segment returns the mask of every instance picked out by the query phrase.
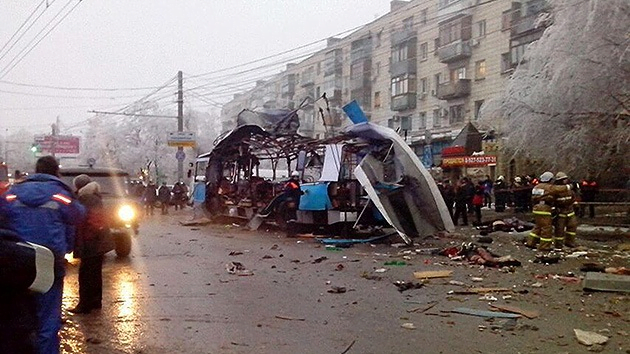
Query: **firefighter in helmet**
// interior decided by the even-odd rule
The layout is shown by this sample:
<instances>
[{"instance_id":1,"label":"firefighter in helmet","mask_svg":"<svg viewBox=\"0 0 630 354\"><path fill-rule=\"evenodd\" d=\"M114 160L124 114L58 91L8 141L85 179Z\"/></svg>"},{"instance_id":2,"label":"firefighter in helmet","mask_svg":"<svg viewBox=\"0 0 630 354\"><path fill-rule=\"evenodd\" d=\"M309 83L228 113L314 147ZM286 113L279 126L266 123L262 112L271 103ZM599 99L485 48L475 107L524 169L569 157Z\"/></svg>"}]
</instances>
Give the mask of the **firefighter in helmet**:
<instances>
[{"instance_id":1,"label":"firefighter in helmet","mask_svg":"<svg viewBox=\"0 0 630 354\"><path fill-rule=\"evenodd\" d=\"M530 233L526 245L532 248L537 247L539 251L544 251L552 249L553 239L553 219L552 212L555 199L552 182L554 176L552 172L546 171L539 177L540 183L535 186L532 190L533 216L534 216L535 226Z\"/></svg>"},{"instance_id":2,"label":"firefighter in helmet","mask_svg":"<svg viewBox=\"0 0 630 354\"><path fill-rule=\"evenodd\" d=\"M576 239L577 221L574 209L574 204L576 201L576 197L571 185L569 178L565 172L558 172L555 177L555 184L554 188L556 195L556 206L558 210L558 214L555 223L554 244L555 248L561 248L565 245L572 248L576 246L575 239Z\"/></svg>"}]
</instances>

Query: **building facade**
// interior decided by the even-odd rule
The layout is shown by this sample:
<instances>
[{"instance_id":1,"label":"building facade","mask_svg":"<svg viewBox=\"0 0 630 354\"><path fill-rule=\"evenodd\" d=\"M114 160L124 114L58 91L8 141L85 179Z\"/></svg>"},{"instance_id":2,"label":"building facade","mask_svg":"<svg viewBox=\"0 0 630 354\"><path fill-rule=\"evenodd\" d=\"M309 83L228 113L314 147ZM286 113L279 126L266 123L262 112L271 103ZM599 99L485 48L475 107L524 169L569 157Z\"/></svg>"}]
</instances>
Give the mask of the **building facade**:
<instances>
[{"instance_id":1,"label":"building facade","mask_svg":"<svg viewBox=\"0 0 630 354\"><path fill-rule=\"evenodd\" d=\"M515 67L521 63L526 45L540 38L545 27L538 26L536 18L548 8L545 0L395 0L391 2L390 12L343 38L330 38L325 49L318 51L305 60L287 65L286 69L271 80L258 83L255 88L237 96L223 108L222 119L226 129L234 126L237 111L250 108L300 108L300 133L317 138L330 137L350 122L344 118L341 106L355 99L372 122L395 129L401 134L427 167L442 166L442 152L450 147L455 139L469 123L475 124L485 103L501 92L508 77ZM487 159L485 173L493 175L497 173L509 174L513 161L502 161L498 155L502 146L489 134L481 134L484 138L481 151L465 151L467 156L492 155L496 159ZM456 174L467 174L466 167L481 167L479 163L469 166L448 165L446 169L458 168ZM326 96L328 110L320 110L322 94Z\"/></svg>"}]
</instances>

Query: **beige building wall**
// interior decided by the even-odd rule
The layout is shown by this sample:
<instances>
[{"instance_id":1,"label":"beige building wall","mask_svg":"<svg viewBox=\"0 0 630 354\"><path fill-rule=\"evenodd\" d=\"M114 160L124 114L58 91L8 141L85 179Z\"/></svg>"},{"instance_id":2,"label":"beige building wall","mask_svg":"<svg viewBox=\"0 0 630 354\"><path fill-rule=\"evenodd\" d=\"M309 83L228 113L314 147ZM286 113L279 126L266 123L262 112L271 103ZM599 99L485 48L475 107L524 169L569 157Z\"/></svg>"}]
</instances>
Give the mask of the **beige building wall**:
<instances>
[{"instance_id":1,"label":"beige building wall","mask_svg":"<svg viewBox=\"0 0 630 354\"><path fill-rule=\"evenodd\" d=\"M370 78L364 93L370 100L361 106L372 122L399 130L420 156L424 144L431 143L439 149L448 145L467 123L477 121L480 103L489 101L502 90L510 72L503 62L502 56L510 51L510 24L505 22L505 14L511 15L512 0L479 1L475 0L421 0L401 1L392 1L392 11L343 38L329 39L327 47L304 60L290 65L271 82L260 83L253 89L237 97L223 107L222 120L233 121L232 114L244 108L270 107L279 108L297 108L300 103L305 102L299 113L301 121L300 133L314 137L325 137L351 123L341 111L341 106L351 101L354 89L356 94L356 77L351 76L354 58L353 43L371 37L371 53L368 59L369 65L364 66ZM401 34L405 38L415 38L415 49L407 53L410 63L409 75L415 75L415 84L409 87L415 96L402 110L392 110L392 85L393 71L399 73L401 69L392 67L392 56L400 42ZM464 40L470 49L470 56L446 63L440 60L444 45L439 46L440 26L447 22L470 15L471 33L470 40ZM469 92L457 98L440 99L440 92L444 92L444 84L453 83L450 79L451 70L464 67L466 73L462 78L469 80ZM327 61L333 51L340 54L340 90L332 89L330 77L325 75ZM340 119L328 121L326 127L315 102L325 91L329 99L335 99L330 108ZM456 122L452 122L451 110L458 105L463 105L462 114L463 118ZM438 83L437 74L442 77Z\"/></svg>"}]
</instances>

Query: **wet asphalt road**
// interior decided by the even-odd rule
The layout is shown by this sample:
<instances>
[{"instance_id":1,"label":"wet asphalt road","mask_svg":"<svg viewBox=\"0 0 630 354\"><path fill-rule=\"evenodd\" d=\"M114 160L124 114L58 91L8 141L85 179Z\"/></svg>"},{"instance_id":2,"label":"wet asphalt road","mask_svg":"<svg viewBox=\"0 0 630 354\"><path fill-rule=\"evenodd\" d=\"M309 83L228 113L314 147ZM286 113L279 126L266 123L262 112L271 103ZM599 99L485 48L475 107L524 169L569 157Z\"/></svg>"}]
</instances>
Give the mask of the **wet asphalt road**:
<instances>
[{"instance_id":1,"label":"wet asphalt road","mask_svg":"<svg viewBox=\"0 0 630 354\"><path fill-rule=\"evenodd\" d=\"M263 231L253 233L231 225L181 226L178 220L187 220L192 212L188 209L164 216L156 214L143 222L129 259L118 259L113 253L107 254L104 266L104 290L103 309L86 315L76 315L66 311L77 302L77 266L70 266L66 280L62 345L64 353L420 353L498 353L577 352L584 349L570 336L574 323L592 320L597 327L601 321L575 311L567 313L563 303L589 308L606 301L602 298L581 297L577 286L567 294L562 283L551 281L541 289L528 288L537 269L525 268L512 275L459 263L442 263L440 256L417 256L402 266L385 266L386 261L401 261L400 250L388 245L357 245L348 249L330 250L308 238L286 238L283 234ZM455 280L472 285L493 287L512 286L516 290L529 289L529 293L520 296L515 292L511 299L518 305L569 316L562 318L551 313L534 320L519 320L519 330L510 332L483 330L495 324L476 317L444 312L458 306L488 308L475 296L446 296L449 290L457 289L449 280ZM414 270L456 270L452 278L431 280L422 288L399 292L393 282L399 280L415 282ZM609 328L621 328L628 318L622 317ZM546 300L546 290L561 295L552 301ZM230 272L235 262L241 262L243 269ZM483 277L483 283L470 283L473 277ZM374 272L380 268L388 269L385 273ZM546 307L545 301L560 306ZM627 340L617 337L617 345ZM403 328L412 324L415 329Z\"/></svg>"}]
</instances>

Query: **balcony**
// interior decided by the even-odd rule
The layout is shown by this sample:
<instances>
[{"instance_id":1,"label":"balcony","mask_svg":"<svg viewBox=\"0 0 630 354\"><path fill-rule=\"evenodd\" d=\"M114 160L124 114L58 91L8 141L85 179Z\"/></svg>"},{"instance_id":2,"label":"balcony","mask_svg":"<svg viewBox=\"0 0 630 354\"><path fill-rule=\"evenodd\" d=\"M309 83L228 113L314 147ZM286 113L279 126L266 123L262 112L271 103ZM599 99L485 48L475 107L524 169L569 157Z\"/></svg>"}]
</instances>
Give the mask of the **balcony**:
<instances>
[{"instance_id":1,"label":"balcony","mask_svg":"<svg viewBox=\"0 0 630 354\"><path fill-rule=\"evenodd\" d=\"M392 97L391 102L391 111L402 111L416 108L416 98L417 96L415 92L410 92L408 93L399 95Z\"/></svg>"},{"instance_id":2,"label":"balcony","mask_svg":"<svg viewBox=\"0 0 630 354\"><path fill-rule=\"evenodd\" d=\"M437 18L447 20L455 16L460 15L466 15L471 14L474 8L474 4L472 0L452 0L444 1L446 0L441 0L438 5Z\"/></svg>"},{"instance_id":3,"label":"balcony","mask_svg":"<svg viewBox=\"0 0 630 354\"><path fill-rule=\"evenodd\" d=\"M301 87L306 87L314 85L314 79L312 75L310 76L304 76L301 81L300 84Z\"/></svg>"},{"instance_id":4,"label":"balcony","mask_svg":"<svg viewBox=\"0 0 630 354\"><path fill-rule=\"evenodd\" d=\"M444 63L448 63L456 61L467 58L471 57L471 47L469 41L464 41L460 40L443 46L438 49L438 54L440 62Z\"/></svg>"},{"instance_id":5,"label":"balcony","mask_svg":"<svg viewBox=\"0 0 630 354\"><path fill-rule=\"evenodd\" d=\"M407 41L412 38L416 37L416 31L410 28L406 28L408 29L402 29L397 31L393 31L391 34L391 45L393 46L398 45Z\"/></svg>"},{"instance_id":6,"label":"balcony","mask_svg":"<svg viewBox=\"0 0 630 354\"><path fill-rule=\"evenodd\" d=\"M511 37L517 37L535 29L535 27L537 16L528 16L519 19L515 21L512 21L511 33Z\"/></svg>"},{"instance_id":7,"label":"balcony","mask_svg":"<svg viewBox=\"0 0 630 354\"><path fill-rule=\"evenodd\" d=\"M394 77L401 76L405 74L415 74L417 67L416 60L406 60L398 62L391 64L390 69L391 76Z\"/></svg>"},{"instance_id":8,"label":"balcony","mask_svg":"<svg viewBox=\"0 0 630 354\"><path fill-rule=\"evenodd\" d=\"M444 83L439 85L437 91L437 98L441 100L446 100L464 97L470 95L471 88L471 84L470 79L460 79L453 82Z\"/></svg>"}]
</instances>

